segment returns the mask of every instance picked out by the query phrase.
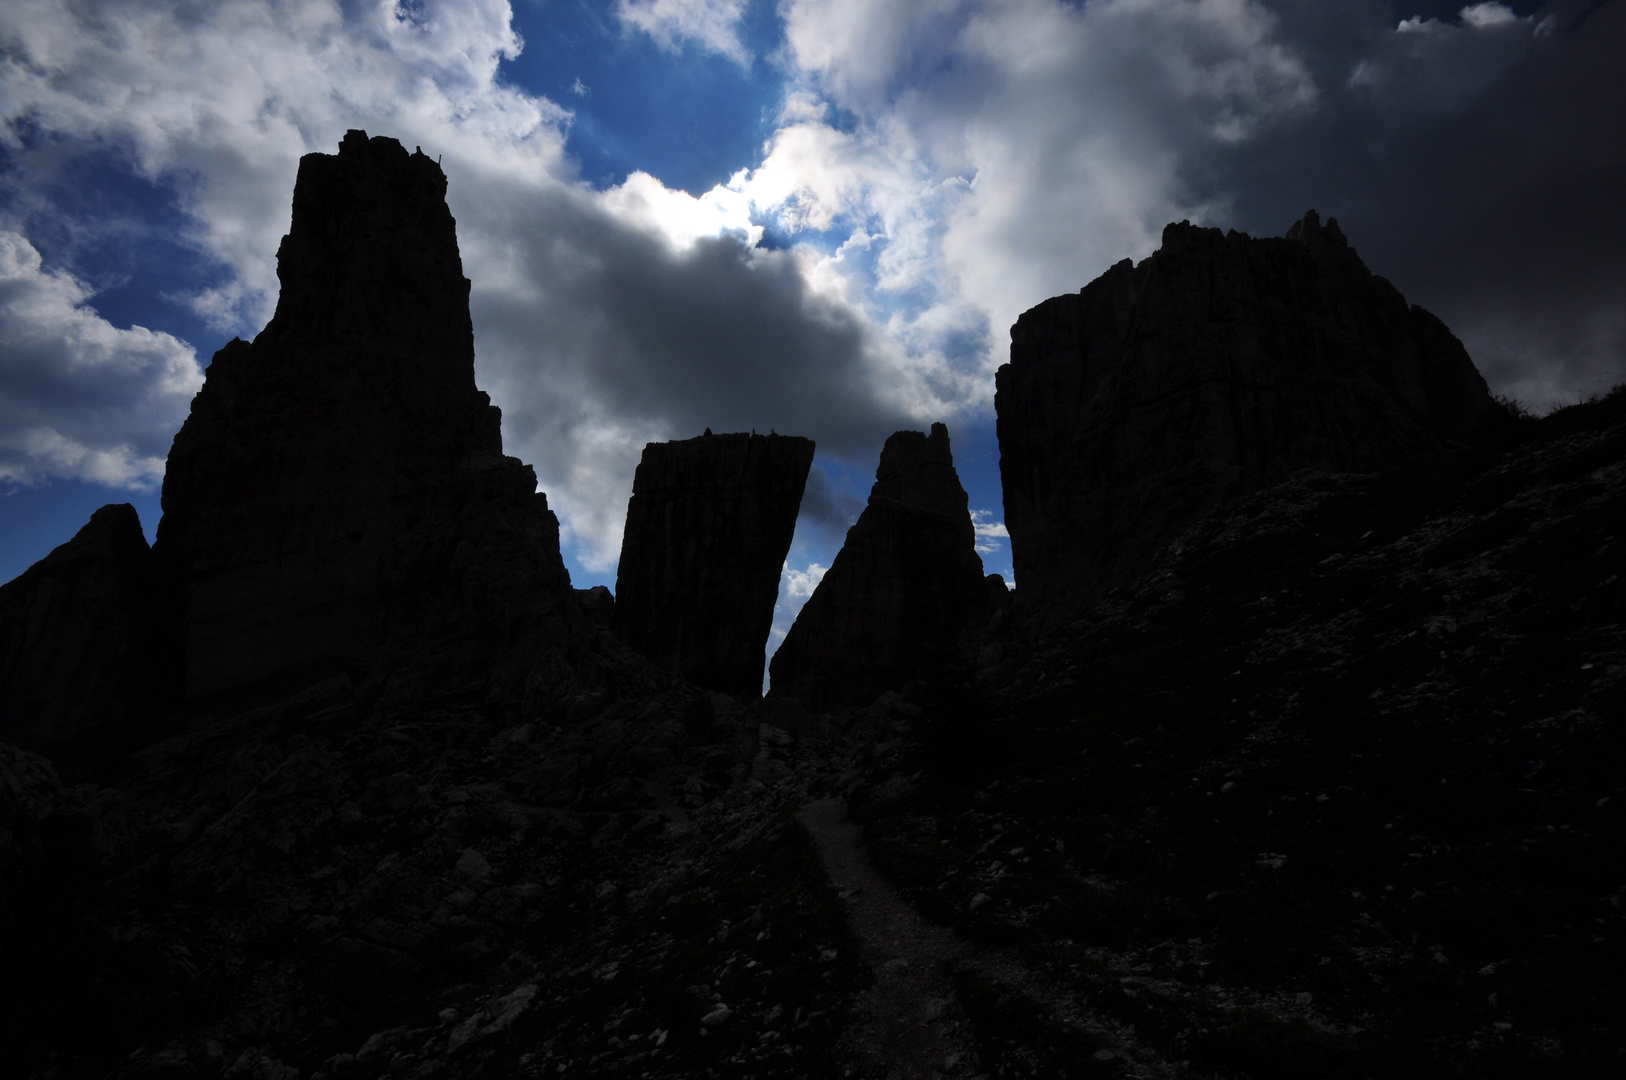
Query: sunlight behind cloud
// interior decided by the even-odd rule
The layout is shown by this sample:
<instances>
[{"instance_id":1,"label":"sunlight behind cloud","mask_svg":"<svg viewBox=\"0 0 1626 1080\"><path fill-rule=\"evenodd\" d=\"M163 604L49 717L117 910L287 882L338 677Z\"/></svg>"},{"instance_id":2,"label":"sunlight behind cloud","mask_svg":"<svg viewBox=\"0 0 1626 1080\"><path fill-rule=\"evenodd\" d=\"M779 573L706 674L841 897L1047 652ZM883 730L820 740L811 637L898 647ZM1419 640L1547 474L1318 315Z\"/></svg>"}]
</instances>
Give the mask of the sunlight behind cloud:
<instances>
[{"instance_id":1,"label":"sunlight behind cloud","mask_svg":"<svg viewBox=\"0 0 1626 1080\"><path fill-rule=\"evenodd\" d=\"M1179 167L1189 152L1235 144L1316 109L1318 89L1267 7L1252 0L1108 0L1079 7L1042 0L854 3L849 0L791 0L785 8L789 52L802 73L795 116L777 132L766 158L744 187L759 207L778 206L783 227L863 234L867 256L843 267L871 313L916 358L938 357L931 375L967 405L990 394L992 372L1004 358L1004 331L1022 311L1047 296L1076 289L1120 257L1148 254L1167 220L1206 217L1213 209L1181 189ZM809 117L808 93L822 96L858 121L839 130Z\"/></svg>"},{"instance_id":2,"label":"sunlight behind cloud","mask_svg":"<svg viewBox=\"0 0 1626 1080\"><path fill-rule=\"evenodd\" d=\"M301 154L332 151L349 127L394 137L442 162L471 291L479 380L504 410L507 450L534 464L576 557L599 572L614 566L632 471L646 440L770 426L816 437L822 460L869 463L888 431L988 414L1011 322L1045 297L1076 290L1119 259L1149 255L1170 220L1282 230L1310 192L1336 191L1349 203L1441 141L1401 142L1411 132L1453 134L1495 88L1551 53L1552 99L1565 101L1569 39L1498 2L1468 4L1456 22L1395 18L1383 5L1312 5L1292 11L1257 0L789 0L775 7L783 39L746 45L746 0L622 0L604 34L611 49L641 48L640 62L693 64L693 47L783 83L753 158L725 164L732 178L694 196L651 166L612 186L587 184L569 150L573 133L603 122L592 110L624 88L565 69L526 84L517 78L521 41L507 0L347 5L325 0L228 0L186 10L155 0L99 5L20 0L0 8L0 125L9 187L88 238L107 228L58 180L61 161L115 162L174 200L176 240L212 269L183 301L225 333L255 334L274 309L276 255ZM15 474L153 477L168 440L147 433L185 414L155 380L185 343L101 323L108 350L155 358L121 392L138 398L116 444L89 438L108 414L89 382L71 384L49 438L8 442ZM1503 378L1558 396L1618 356L1618 276L1581 275L1599 286L1545 325L1522 309L1498 323L1507 289L1461 309L1491 313L1458 330ZM1384 241L1402 273L1443 205L1465 221L1508 205L1549 211L1553 189L1497 188L1441 166L1383 206L1361 205L1363 255ZM63 324L95 326L94 299L79 279L36 269L21 276L52 295ZM1612 146L1577 133L1554 138L1607 190ZM1545 128L1474 136L1506 151L1539 143ZM1369 125L1389 158L1344 143L1351 117ZM1455 260L1477 268L1512 264L1490 248ZM49 246L25 224L6 219L20 246ZM1536 95L1499 100L1498 124ZM1572 344L1576 371L1543 356ZM705 138L709 118L696 117L684 137ZM536 90L543 85L576 105L580 116ZM1446 280L1443 253L1421 280ZM607 132L637 153L637 133ZM96 333L72 347L94 358ZM1578 97L1608 104L1596 86Z\"/></svg>"},{"instance_id":3,"label":"sunlight behind cloud","mask_svg":"<svg viewBox=\"0 0 1626 1080\"><path fill-rule=\"evenodd\" d=\"M630 174L624 183L608 190L601 197L605 208L618 219L663 236L675 249L686 250L700 239L732 233L738 235L748 247L755 247L764 229L751 221L749 196L720 184L698 198L683 191L669 189L657 178L640 171Z\"/></svg>"}]
</instances>

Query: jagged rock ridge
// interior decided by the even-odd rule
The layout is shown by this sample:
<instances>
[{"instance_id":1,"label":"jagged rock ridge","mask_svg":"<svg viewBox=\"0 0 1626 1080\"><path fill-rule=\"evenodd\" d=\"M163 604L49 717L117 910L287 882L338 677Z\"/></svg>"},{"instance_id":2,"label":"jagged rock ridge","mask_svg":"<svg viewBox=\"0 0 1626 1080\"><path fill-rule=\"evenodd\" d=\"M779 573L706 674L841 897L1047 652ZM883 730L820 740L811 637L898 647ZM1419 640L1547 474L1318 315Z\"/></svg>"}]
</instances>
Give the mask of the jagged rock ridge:
<instances>
[{"instance_id":1,"label":"jagged rock ridge","mask_svg":"<svg viewBox=\"0 0 1626 1080\"><path fill-rule=\"evenodd\" d=\"M771 660L771 693L799 698L819 707L867 704L883 691L901 689L909 679L952 657L960 633L985 621L991 604L965 494L954 468L947 427L937 422L928 434L907 430L894 433L885 442L868 504L847 535L844 544Z\"/></svg>"},{"instance_id":2,"label":"jagged rock ridge","mask_svg":"<svg viewBox=\"0 0 1626 1080\"><path fill-rule=\"evenodd\" d=\"M140 751L115 787L63 786L40 756L0 745L0 1036L0 1075L368 1080L385 1077L905 1075L913 1039L886 1039L879 1063L858 1057L870 990L945 959L921 948L910 920L862 919L865 892L820 867L791 811L816 793L847 794L868 856L919 912L990 948L893 1015L954 1035L943 1075L1376 1076L1615 1076L1626 1037L1621 977L1626 730L1626 587L1618 525L1626 516L1626 395L1525 424L1505 441L1424 469L1373 476L1299 472L1190 527L1127 587L1058 628L1012 619L1000 635L1004 656L822 718L789 699L742 704L681 685L601 629L521 702L476 692L421 699L360 693L344 673ZM400 594L449 627L417 655L463 648L458 621L488 610L435 584L428 577ZM651 528L642 534L693 552L717 535ZM666 502L674 522L716 527L681 491ZM407 522L412 551L439 551L445 534ZM596 621L617 617L603 592L584 597ZM290 534L294 559L322 549Z\"/></svg>"},{"instance_id":3,"label":"jagged rock ridge","mask_svg":"<svg viewBox=\"0 0 1626 1080\"><path fill-rule=\"evenodd\" d=\"M1012 329L1011 361L998 371L996 401L1006 515L1019 594L1038 606L1061 610L1143 564L1161 543L1217 506L1304 467L1360 472L1417 464L1507 421L1462 346L1443 324L1366 268L1337 225L1311 211L1282 238L1257 238L1179 223L1166 227L1160 250L1136 266L1125 259L1076 294L1053 298L1024 313Z\"/></svg>"},{"instance_id":4,"label":"jagged rock ridge","mask_svg":"<svg viewBox=\"0 0 1626 1080\"><path fill-rule=\"evenodd\" d=\"M169 456L156 552L183 597L186 693L193 707L306 685L340 671L362 680L389 668L406 681L482 679L513 644L555 637L569 583L559 554L557 525L530 467L502 454L499 411L475 385L468 280L464 278L442 169L423 153L408 154L396 141L351 130L335 155L310 154L301 159L290 230L277 255L282 291L274 317L252 344L235 339L216 355Z\"/></svg>"},{"instance_id":5,"label":"jagged rock ridge","mask_svg":"<svg viewBox=\"0 0 1626 1080\"><path fill-rule=\"evenodd\" d=\"M616 630L627 643L654 662L678 672L697 686L749 700L761 694L765 648L785 557L788 552L815 446L810 438L752 433L714 434L646 446L635 475L618 570L614 614Z\"/></svg>"},{"instance_id":6,"label":"jagged rock ridge","mask_svg":"<svg viewBox=\"0 0 1626 1080\"><path fill-rule=\"evenodd\" d=\"M164 711L173 705L174 662L163 654L165 609L157 588L152 558L135 508L127 503L103 506L71 540L60 546L13 581L0 587L0 739L49 755L59 775L71 782L102 776L122 753L152 734Z\"/></svg>"}]
</instances>

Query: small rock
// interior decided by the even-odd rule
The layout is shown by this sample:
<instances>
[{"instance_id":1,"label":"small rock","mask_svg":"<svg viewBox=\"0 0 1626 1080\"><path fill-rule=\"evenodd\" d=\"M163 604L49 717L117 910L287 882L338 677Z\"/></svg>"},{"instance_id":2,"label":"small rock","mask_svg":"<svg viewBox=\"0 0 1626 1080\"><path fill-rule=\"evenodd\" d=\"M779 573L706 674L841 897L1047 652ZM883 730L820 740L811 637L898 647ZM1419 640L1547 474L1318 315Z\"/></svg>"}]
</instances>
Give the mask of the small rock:
<instances>
[{"instance_id":1,"label":"small rock","mask_svg":"<svg viewBox=\"0 0 1626 1080\"><path fill-rule=\"evenodd\" d=\"M968 906L970 911L976 911L988 904L992 899L987 893L977 893L970 901Z\"/></svg>"},{"instance_id":2,"label":"small rock","mask_svg":"<svg viewBox=\"0 0 1626 1080\"><path fill-rule=\"evenodd\" d=\"M447 1053L454 1053L478 1036L480 1018L478 1014L468 1018L456 1027L448 1037Z\"/></svg>"},{"instance_id":3,"label":"small rock","mask_svg":"<svg viewBox=\"0 0 1626 1080\"><path fill-rule=\"evenodd\" d=\"M725 1005L720 1004L702 1018L701 1023L707 1027L717 1027L729 1020L733 1012Z\"/></svg>"},{"instance_id":4,"label":"small rock","mask_svg":"<svg viewBox=\"0 0 1626 1080\"><path fill-rule=\"evenodd\" d=\"M492 869L487 859L478 851L472 848L467 848L461 854L455 866L456 871L463 876L479 881L489 881L492 876Z\"/></svg>"}]
</instances>

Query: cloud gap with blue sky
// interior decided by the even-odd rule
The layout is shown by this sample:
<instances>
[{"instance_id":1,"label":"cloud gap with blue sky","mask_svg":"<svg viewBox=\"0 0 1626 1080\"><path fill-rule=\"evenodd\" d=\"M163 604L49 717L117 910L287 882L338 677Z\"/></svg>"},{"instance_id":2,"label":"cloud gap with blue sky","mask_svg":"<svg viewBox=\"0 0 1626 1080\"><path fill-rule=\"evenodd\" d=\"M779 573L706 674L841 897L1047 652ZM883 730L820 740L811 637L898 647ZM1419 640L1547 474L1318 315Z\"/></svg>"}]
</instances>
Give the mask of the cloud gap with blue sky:
<instances>
[{"instance_id":1,"label":"cloud gap with blue sky","mask_svg":"<svg viewBox=\"0 0 1626 1080\"><path fill-rule=\"evenodd\" d=\"M1171 219L1278 235L1309 206L1337 217L1370 266L1455 329L1496 389L1547 409L1626 378L1626 246L1617 193L1626 189L1626 92L1616 71L1626 51L1626 4L1585 1L1460 4L1379 0L481 0L223 0L213 3L16 0L0 14L0 578L9 579L63 540L103 501L134 501L152 534L164 453L214 350L262 328L276 301L275 259L301 154L332 151L349 127L395 137L443 160L472 298L479 382L503 409L506 450L532 464L562 521L566 560L578 585L612 582L627 494L643 443L713 430L773 429L815 437L820 456L781 588L777 641L862 507L882 442L892 430L948 422L987 568L1008 576L991 385L1016 315L1051 295L1076 290L1118 259L1146 257Z\"/></svg>"}]
</instances>

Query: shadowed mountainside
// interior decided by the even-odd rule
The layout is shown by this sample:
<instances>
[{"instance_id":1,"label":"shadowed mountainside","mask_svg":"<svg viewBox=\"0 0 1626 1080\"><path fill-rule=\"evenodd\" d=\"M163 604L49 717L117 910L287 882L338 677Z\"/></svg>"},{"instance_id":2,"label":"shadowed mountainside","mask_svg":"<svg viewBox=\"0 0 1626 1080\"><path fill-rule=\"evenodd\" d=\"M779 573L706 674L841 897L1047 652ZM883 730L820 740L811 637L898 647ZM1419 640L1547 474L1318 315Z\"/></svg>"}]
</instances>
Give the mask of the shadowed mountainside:
<instances>
[{"instance_id":1,"label":"shadowed mountainside","mask_svg":"<svg viewBox=\"0 0 1626 1080\"><path fill-rule=\"evenodd\" d=\"M708 433L694 439L647 444L637 469L628 508L616 585L615 628L628 644L657 664L681 674L697 686L748 700L761 694L765 654L779 582L815 450L814 441L796 436Z\"/></svg>"},{"instance_id":2,"label":"shadowed mountainside","mask_svg":"<svg viewBox=\"0 0 1626 1080\"><path fill-rule=\"evenodd\" d=\"M967 497L954 469L947 428L939 422L927 433L900 430L885 441L868 505L848 533L840 551L777 650L770 665L772 694L798 698L820 708L868 704L885 690L901 690L909 680L954 657L966 632L983 627L994 605L975 544Z\"/></svg>"},{"instance_id":3,"label":"shadowed mountainside","mask_svg":"<svg viewBox=\"0 0 1626 1080\"><path fill-rule=\"evenodd\" d=\"M234 340L217 354L169 455L155 555L182 596L186 696L196 709L289 692L340 672L392 693L412 693L439 682L524 676L513 650L557 646L566 635L568 577L559 554L557 525L530 467L502 454L499 411L475 385L473 331L453 220L445 204L446 179L436 162L389 139L351 131L335 155L304 156L294 192L292 226L277 254L282 291L274 317L252 344Z\"/></svg>"},{"instance_id":4,"label":"shadowed mountainside","mask_svg":"<svg viewBox=\"0 0 1626 1080\"><path fill-rule=\"evenodd\" d=\"M1161 249L1137 265L1125 259L1076 294L1053 298L1026 312L1012 328L1010 362L998 371L996 400L1005 513L1021 600L1061 614L1145 565L1157 548L1211 510L1305 468L1356 472L1416 466L1492 433L1508 421L1461 345L1445 326L1366 268L1333 220L1323 226L1313 210L1282 238L1257 238L1179 223L1165 227Z\"/></svg>"},{"instance_id":5,"label":"shadowed mountainside","mask_svg":"<svg viewBox=\"0 0 1626 1080\"><path fill-rule=\"evenodd\" d=\"M51 757L60 775L71 781L104 779L125 753L158 735L163 718L176 707L174 658L163 649L169 627L152 557L134 507L117 503L99 509L78 533L0 591L0 740L30 747Z\"/></svg>"},{"instance_id":6,"label":"shadowed mountainside","mask_svg":"<svg viewBox=\"0 0 1626 1080\"><path fill-rule=\"evenodd\" d=\"M1433 371L1405 344L1432 341L1440 378L1411 386L1357 363L1295 381L1250 343L1300 333L1311 357L1385 289L1312 216L1290 240L1257 241L1171 225L1171 250L1046 307L1059 322L1120 310L1097 299L1121 285L1203 317L1139 341L1123 386L1171 383L1166 442L1148 441L1147 412L1118 435L1030 412L1035 371L1078 390L1081 350L1016 358L1001 378L1001 441L1036 415L1032 453L1049 438L1084 495L1121 497L1122 515L1090 525L1087 499L1064 507L1082 545L1115 536L1091 601L1018 603L950 650L951 593L970 609L981 580L945 429L894 435L831 596L848 595L851 614L808 619L840 644L884 626L946 644L899 689L864 665L908 654L876 630L872 657L830 649L857 705L757 697L762 565L704 531L745 518L760 552L789 539L812 445L782 437L720 436L652 446L637 529L629 508L625 596L567 589L545 505L496 440L496 419L464 368L465 287L432 164L354 132L337 159L317 157L283 260L286 308L312 320L224 350L177 447L165 572L193 574L199 622L187 636L194 698L174 736L134 750L108 784L68 783L41 753L0 743L0 1074L40 1079L286 1080L811 1077L1616 1077L1626 1056L1626 741L1626 389L1539 420L1498 419L1428 318L1389 295L1391 322L1354 340L1399 371ZM106 745L151 562L131 514L105 508L79 536L0 592L0 679L61 711L62 763ZM438 282L443 352L390 337L397 313L376 286L398 272L403 289ZM1255 251L1303 304L1216 303L1228 258ZM1164 470L1165 502L1090 455L1115 445ZM711 580L738 621L708 638L684 620ZM608 626L658 627L669 611L675 652L650 662ZM373 431L401 458L368 455L324 473L322 459ZM404 248L355 224L382 204L405 213ZM737 697L683 678L683 656L720 664ZM296 389L284 378L318 354L338 387ZM773 447L758 500L731 477ZM1263 373L1253 390L1183 376L1201 370ZM1085 580L1060 557L1022 590ZM314 589L337 589L339 640ZM274 542L242 533L250 521L289 531ZM716 578L723 550L751 573ZM433 429L414 445L402 417Z\"/></svg>"}]
</instances>

